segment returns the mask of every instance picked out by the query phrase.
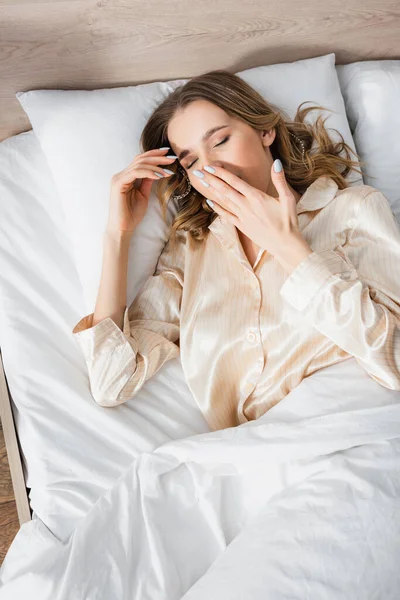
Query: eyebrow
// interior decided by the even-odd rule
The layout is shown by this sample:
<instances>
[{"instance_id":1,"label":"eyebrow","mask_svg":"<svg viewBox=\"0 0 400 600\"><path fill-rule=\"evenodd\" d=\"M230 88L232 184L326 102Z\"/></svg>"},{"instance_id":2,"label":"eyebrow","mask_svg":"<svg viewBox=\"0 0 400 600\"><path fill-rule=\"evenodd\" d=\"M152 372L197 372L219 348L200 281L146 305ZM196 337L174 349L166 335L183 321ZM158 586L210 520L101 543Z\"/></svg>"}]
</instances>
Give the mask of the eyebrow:
<instances>
[{"instance_id":1,"label":"eyebrow","mask_svg":"<svg viewBox=\"0 0 400 600\"><path fill-rule=\"evenodd\" d=\"M228 127L228 125L219 125L221 126L217 126L210 129L205 133L201 139L201 141L205 141L209 139L215 132L221 129ZM181 151L178 156L178 160L180 161L192 152L192 150L190 149L186 149L182 151Z\"/></svg>"}]
</instances>

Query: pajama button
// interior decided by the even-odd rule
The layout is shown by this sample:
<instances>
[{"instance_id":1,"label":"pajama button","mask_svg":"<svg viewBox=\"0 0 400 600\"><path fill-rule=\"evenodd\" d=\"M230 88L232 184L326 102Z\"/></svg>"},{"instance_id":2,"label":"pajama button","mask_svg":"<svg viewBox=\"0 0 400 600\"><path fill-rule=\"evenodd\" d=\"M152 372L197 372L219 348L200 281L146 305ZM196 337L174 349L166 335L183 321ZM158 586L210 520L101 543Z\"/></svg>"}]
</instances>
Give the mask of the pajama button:
<instances>
[{"instance_id":1,"label":"pajama button","mask_svg":"<svg viewBox=\"0 0 400 600\"><path fill-rule=\"evenodd\" d=\"M346 272L342 272L340 276L341 279L346 280L350 279L351 275L351 271L344 271Z\"/></svg>"},{"instance_id":2,"label":"pajama button","mask_svg":"<svg viewBox=\"0 0 400 600\"><path fill-rule=\"evenodd\" d=\"M256 336L253 332L249 332L247 335L247 337L248 341L253 342L256 340Z\"/></svg>"}]
</instances>

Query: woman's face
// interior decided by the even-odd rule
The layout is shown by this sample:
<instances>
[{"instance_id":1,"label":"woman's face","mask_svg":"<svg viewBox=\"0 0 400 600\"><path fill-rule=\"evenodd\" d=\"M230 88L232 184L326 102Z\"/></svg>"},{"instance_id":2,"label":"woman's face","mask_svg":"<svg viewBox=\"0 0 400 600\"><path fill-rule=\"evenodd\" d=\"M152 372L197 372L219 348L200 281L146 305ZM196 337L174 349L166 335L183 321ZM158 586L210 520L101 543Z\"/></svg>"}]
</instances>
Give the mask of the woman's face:
<instances>
[{"instance_id":1,"label":"woman's face","mask_svg":"<svg viewBox=\"0 0 400 600\"><path fill-rule=\"evenodd\" d=\"M273 160L269 147L275 139L275 130L265 131L258 131L246 123L230 116L222 109L207 100L196 100L177 113L170 122L168 126L168 135L169 143L174 154L178 156L178 161L187 174L193 187L208 198L217 200L213 195L211 188L205 188L193 172L195 170L202 170L207 165L215 165L220 166L233 173L251 185L271 195L278 195L270 179L270 173ZM203 140L203 137L210 129L223 126Z\"/></svg>"}]
</instances>

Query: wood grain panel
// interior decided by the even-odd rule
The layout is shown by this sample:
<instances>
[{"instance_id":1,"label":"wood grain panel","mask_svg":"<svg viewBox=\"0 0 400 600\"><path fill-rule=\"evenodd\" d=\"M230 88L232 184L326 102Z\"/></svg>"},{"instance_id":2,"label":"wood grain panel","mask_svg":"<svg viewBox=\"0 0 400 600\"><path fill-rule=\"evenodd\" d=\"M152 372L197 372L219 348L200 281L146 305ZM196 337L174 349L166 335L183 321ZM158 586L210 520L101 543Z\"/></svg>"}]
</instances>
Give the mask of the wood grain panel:
<instances>
[{"instance_id":1,"label":"wood grain panel","mask_svg":"<svg viewBox=\"0 0 400 600\"><path fill-rule=\"evenodd\" d=\"M69 0L0 0L1 16L0 29L0 140L30 129L31 125L15 96L15 92L37 89L95 89L190 77L217 68L236 72L252 67L314 57L335 52L337 65L361 60L400 59L400 5L398 0L357 0L321 2L314 0L271 0L267 3L261 0L185 0Z\"/></svg>"},{"instance_id":2,"label":"wood grain panel","mask_svg":"<svg viewBox=\"0 0 400 600\"><path fill-rule=\"evenodd\" d=\"M10 545L20 527L19 522L16 504L14 497L12 482L7 456L3 432L2 428L0 423L0 566L3 561Z\"/></svg>"}]
</instances>

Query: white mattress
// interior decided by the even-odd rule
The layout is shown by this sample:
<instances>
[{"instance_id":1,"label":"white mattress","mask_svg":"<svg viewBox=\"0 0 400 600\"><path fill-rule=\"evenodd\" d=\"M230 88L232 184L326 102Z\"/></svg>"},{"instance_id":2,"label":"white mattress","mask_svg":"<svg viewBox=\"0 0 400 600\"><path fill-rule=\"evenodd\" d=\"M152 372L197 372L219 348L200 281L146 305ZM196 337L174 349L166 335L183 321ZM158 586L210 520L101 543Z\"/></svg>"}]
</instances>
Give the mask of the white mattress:
<instances>
[{"instance_id":1,"label":"white mattress","mask_svg":"<svg viewBox=\"0 0 400 600\"><path fill-rule=\"evenodd\" d=\"M63 216L49 168L33 130L4 140L0 147L0 343L8 384L15 404L14 413L23 453L27 487L31 488L29 499L34 512L61 541L68 537L79 520L139 453L148 452L169 440L209 431L209 427L195 403L184 378L180 360L176 359L169 362L148 382L134 400L115 410L98 406L90 395L86 364L71 334L72 328L85 313L81 288L70 250L69 238L64 234Z\"/></svg>"}]
</instances>

